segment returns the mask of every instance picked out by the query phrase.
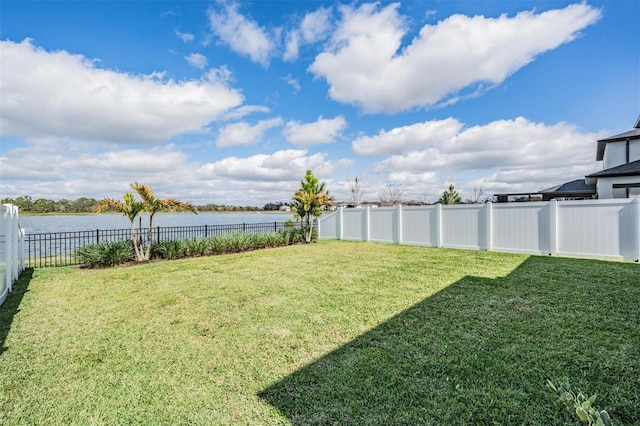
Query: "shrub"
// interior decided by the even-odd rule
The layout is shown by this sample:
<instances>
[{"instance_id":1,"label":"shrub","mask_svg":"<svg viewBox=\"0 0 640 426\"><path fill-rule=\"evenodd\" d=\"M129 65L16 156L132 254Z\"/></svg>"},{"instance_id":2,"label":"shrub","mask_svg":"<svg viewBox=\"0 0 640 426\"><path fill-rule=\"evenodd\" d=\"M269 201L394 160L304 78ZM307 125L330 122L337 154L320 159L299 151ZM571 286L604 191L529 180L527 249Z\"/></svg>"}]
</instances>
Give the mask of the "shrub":
<instances>
[{"instance_id":1,"label":"shrub","mask_svg":"<svg viewBox=\"0 0 640 426\"><path fill-rule=\"evenodd\" d=\"M118 265L135 260L135 254L132 241L127 240L125 241L117 241L100 243L82 247L77 253L80 260L81 265L92 268L99 267L109 267Z\"/></svg>"},{"instance_id":2,"label":"shrub","mask_svg":"<svg viewBox=\"0 0 640 426\"><path fill-rule=\"evenodd\" d=\"M253 248L254 244L253 239L251 234L247 233L240 232L236 232L228 235L228 244L229 252L236 253L244 252Z\"/></svg>"},{"instance_id":3,"label":"shrub","mask_svg":"<svg viewBox=\"0 0 640 426\"><path fill-rule=\"evenodd\" d=\"M153 246L153 257L164 259L177 259L185 257L187 250L187 242L184 240L168 240L157 243Z\"/></svg>"},{"instance_id":4,"label":"shrub","mask_svg":"<svg viewBox=\"0 0 640 426\"><path fill-rule=\"evenodd\" d=\"M283 231L267 231L255 234L246 232L238 232L227 234L222 234L207 238L198 237L190 240L169 240L156 243L152 248L151 257L155 259L178 259L188 256L200 256L242 252L252 250L297 244L304 242L304 232L292 226ZM77 252L82 265L92 268L114 266L136 259L132 241L115 241L117 242L102 243L83 247Z\"/></svg>"},{"instance_id":5,"label":"shrub","mask_svg":"<svg viewBox=\"0 0 640 426\"><path fill-rule=\"evenodd\" d=\"M193 256L204 256L207 252L209 248L209 242L206 238L197 237L186 241L186 251L188 255Z\"/></svg>"},{"instance_id":6,"label":"shrub","mask_svg":"<svg viewBox=\"0 0 640 426\"><path fill-rule=\"evenodd\" d=\"M228 238L227 239L227 234L221 234L207 239L207 244L208 248L212 254L222 254L227 252L228 246L227 242Z\"/></svg>"},{"instance_id":7,"label":"shrub","mask_svg":"<svg viewBox=\"0 0 640 426\"><path fill-rule=\"evenodd\" d=\"M258 249L261 248L269 248L281 246L288 244L288 239L283 232L266 231L268 232L263 232L253 235L254 248Z\"/></svg>"}]
</instances>

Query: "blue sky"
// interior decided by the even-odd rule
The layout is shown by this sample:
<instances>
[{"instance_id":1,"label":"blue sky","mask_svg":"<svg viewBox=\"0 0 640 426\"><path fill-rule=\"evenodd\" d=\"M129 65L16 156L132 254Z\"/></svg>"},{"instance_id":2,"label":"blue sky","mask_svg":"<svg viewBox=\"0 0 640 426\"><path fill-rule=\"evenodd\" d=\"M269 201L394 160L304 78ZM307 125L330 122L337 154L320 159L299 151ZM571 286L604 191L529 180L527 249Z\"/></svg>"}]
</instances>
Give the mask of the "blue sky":
<instances>
[{"instance_id":1,"label":"blue sky","mask_svg":"<svg viewBox=\"0 0 640 426\"><path fill-rule=\"evenodd\" d=\"M0 197L30 195L36 198L120 197L134 180L151 185L161 197L173 196L190 202L261 206L267 202L289 200L307 169L313 170L338 200L349 200L348 181L358 176L364 187L364 198L373 201L390 185L401 189L406 200L434 202L451 182L465 200L478 188L488 196L499 192L537 190L587 175L603 167L595 159L596 140L631 129L640 112L640 1L565 2L561 1L429 1L387 2L261 1L246 2L6 1L0 2Z\"/></svg>"}]
</instances>

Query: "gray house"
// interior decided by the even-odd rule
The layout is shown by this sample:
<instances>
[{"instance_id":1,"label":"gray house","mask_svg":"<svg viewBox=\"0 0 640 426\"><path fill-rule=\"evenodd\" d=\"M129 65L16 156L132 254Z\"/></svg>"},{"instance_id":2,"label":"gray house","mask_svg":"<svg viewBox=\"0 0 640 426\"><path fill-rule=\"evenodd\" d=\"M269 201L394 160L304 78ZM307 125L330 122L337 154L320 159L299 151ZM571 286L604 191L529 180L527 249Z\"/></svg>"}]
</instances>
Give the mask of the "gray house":
<instances>
[{"instance_id":1,"label":"gray house","mask_svg":"<svg viewBox=\"0 0 640 426\"><path fill-rule=\"evenodd\" d=\"M640 116L632 130L597 141L597 150L596 161L603 161L603 170L589 175L585 177L585 184L595 184L599 199L622 198L628 198L640 196Z\"/></svg>"},{"instance_id":2,"label":"gray house","mask_svg":"<svg viewBox=\"0 0 640 426\"><path fill-rule=\"evenodd\" d=\"M596 160L603 162L603 170L588 175L583 179L578 179L533 193L515 193L495 194L495 201L499 202L520 201L547 201L553 199L575 200L592 198L596 193L599 199L624 198L630 198L640 196L640 117L638 117L633 129L627 132L602 139L597 141L597 149Z\"/></svg>"}]
</instances>

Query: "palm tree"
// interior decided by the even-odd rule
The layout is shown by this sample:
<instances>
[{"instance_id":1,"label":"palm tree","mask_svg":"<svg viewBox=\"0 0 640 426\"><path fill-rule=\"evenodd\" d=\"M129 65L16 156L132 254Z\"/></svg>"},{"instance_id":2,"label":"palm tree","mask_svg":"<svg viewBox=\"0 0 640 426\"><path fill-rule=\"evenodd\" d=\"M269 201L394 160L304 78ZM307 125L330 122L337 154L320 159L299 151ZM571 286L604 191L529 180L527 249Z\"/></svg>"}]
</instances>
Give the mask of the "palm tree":
<instances>
[{"instance_id":1,"label":"palm tree","mask_svg":"<svg viewBox=\"0 0 640 426\"><path fill-rule=\"evenodd\" d=\"M95 208L96 212L101 212L107 210L114 210L120 212L130 220L131 224L131 234L137 262L144 259L144 254L141 246L139 248L134 223L137 216L144 211L144 204L141 202L136 200L134 193L125 193L123 197L124 202L110 198L106 198L98 202Z\"/></svg>"},{"instance_id":2,"label":"palm tree","mask_svg":"<svg viewBox=\"0 0 640 426\"><path fill-rule=\"evenodd\" d=\"M198 213L197 209L194 205L171 198L161 199L156 198L152 189L147 185L142 184L138 182L135 182L130 185L138 194L142 199L143 211L149 214L149 222L148 227L146 251L143 258L145 260L149 260L151 251L152 241L152 226L153 216L159 211L190 211L196 214Z\"/></svg>"},{"instance_id":3,"label":"palm tree","mask_svg":"<svg viewBox=\"0 0 640 426\"><path fill-rule=\"evenodd\" d=\"M312 174L311 170L307 170L304 180L301 183L301 188L293 194L292 211L296 217L300 218L306 242L310 243L312 239L313 229L313 218L321 215L323 211L323 206L330 206L334 204L334 200L325 189L325 182L319 184L317 178Z\"/></svg>"}]
</instances>

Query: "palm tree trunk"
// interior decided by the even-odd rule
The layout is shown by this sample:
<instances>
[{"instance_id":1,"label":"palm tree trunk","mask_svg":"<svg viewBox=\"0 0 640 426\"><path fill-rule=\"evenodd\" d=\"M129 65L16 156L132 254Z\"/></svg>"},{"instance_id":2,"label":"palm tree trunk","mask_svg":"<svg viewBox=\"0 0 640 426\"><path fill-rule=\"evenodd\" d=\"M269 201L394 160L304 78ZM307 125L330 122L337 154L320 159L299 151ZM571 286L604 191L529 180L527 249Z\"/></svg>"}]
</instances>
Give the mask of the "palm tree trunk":
<instances>
[{"instance_id":1,"label":"palm tree trunk","mask_svg":"<svg viewBox=\"0 0 640 426\"><path fill-rule=\"evenodd\" d=\"M310 221L311 214L307 214L305 217L305 231L304 229L305 235L305 239L306 243L310 243L311 241L312 231Z\"/></svg>"},{"instance_id":2,"label":"palm tree trunk","mask_svg":"<svg viewBox=\"0 0 640 426\"><path fill-rule=\"evenodd\" d=\"M150 214L149 218L149 222L147 240L147 244L145 256L144 260L149 260L150 258L151 249L152 243L152 230L153 232L152 226L153 214Z\"/></svg>"},{"instance_id":3,"label":"palm tree trunk","mask_svg":"<svg viewBox=\"0 0 640 426\"><path fill-rule=\"evenodd\" d=\"M136 259L138 261L144 260L143 259L143 254L141 250L138 246L137 238L135 230L135 225L133 221L131 223L132 240L133 242Z\"/></svg>"}]
</instances>

